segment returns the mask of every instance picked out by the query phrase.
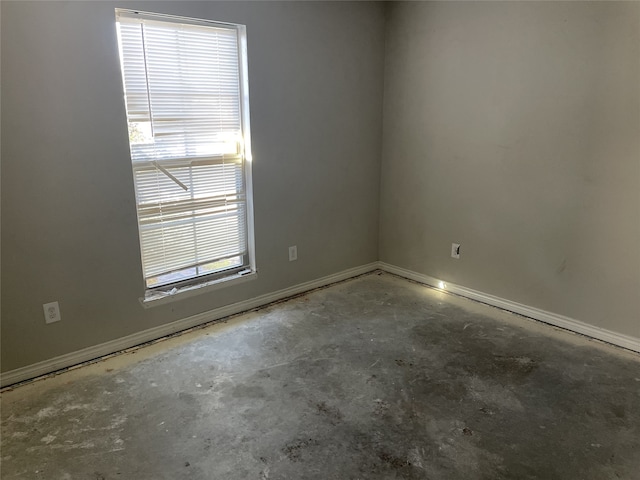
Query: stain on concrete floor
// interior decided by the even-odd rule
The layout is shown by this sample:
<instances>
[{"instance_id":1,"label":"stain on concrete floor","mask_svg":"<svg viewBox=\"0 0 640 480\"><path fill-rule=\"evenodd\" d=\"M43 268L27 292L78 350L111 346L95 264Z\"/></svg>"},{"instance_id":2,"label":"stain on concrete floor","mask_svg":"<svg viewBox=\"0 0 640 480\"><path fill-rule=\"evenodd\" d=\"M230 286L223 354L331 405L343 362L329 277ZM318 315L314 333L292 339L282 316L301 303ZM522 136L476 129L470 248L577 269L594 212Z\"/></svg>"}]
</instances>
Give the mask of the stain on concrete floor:
<instances>
[{"instance_id":1,"label":"stain on concrete floor","mask_svg":"<svg viewBox=\"0 0 640 480\"><path fill-rule=\"evenodd\" d=\"M2 479L379 479L640 479L640 356L385 274L365 276L201 330L125 355L5 392L2 396Z\"/></svg>"}]
</instances>

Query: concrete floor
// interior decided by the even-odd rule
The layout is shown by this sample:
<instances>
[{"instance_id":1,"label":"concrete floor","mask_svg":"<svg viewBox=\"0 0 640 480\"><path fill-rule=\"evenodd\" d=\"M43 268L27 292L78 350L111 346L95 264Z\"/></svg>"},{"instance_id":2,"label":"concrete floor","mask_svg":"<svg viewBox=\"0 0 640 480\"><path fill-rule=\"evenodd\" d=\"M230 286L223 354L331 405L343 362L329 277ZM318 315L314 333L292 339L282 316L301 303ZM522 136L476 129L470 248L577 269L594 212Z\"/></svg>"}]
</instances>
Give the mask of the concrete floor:
<instances>
[{"instance_id":1,"label":"concrete floor","mask_svg":"<svg viewBox=\"0 0 640 480\"><path fill-rule=\"evenodd\" d=\"M2 400L2 479L397 479L640 479L640 356L385 274L371 274L329 288L86 367L4 392Z\"/></svg>"}]
</instances>

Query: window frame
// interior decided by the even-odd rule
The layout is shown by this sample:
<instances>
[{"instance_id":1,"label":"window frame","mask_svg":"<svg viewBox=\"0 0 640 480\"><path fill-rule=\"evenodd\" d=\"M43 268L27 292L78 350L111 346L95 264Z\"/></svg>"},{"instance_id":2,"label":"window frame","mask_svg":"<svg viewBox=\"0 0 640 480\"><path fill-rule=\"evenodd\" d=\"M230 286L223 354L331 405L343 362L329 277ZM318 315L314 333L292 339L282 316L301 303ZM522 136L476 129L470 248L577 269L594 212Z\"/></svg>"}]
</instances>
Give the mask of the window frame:
<instances>
[{"instance_id":1,"label":"window frame","mask_svg":"<svg viewBox=\"0 0 640 480\"><path fill-rule=\"evenodd\" d=\"M246 25L240 24L200 19L120 8L116 8L116 29L121 14L130 17L180 24L215 27L234 31L237 39L238 57L240 126L242 141L242 173L244 177L246 220L246 245L247 249L241 264L211 273L198 275L157 286L149 287L143 271L141 276L145 294L140 301L145 308L192 296L220 288L233 285L257 278L257 271L255 253L252 162L253 162L251 143L247 46ZM143 265L141 229L136 192L136 215L140 258ZM118 48L122 70L122 44L118 38ZM133 176L135 176L135 166L130 153L129 157ZM126 89L123 69L123 100L125 99ZM128 114L124 122L129 125Z\"/></svg>"}]
</instances>

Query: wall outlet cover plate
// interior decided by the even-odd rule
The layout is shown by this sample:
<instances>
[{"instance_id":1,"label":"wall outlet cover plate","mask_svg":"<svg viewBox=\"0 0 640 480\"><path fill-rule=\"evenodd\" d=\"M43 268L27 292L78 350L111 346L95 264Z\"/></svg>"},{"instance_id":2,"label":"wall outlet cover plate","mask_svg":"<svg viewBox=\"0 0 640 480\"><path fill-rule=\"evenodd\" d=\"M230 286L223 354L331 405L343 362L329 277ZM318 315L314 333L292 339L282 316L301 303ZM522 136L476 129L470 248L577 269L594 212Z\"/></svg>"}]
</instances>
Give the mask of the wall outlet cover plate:
<instances>
[{"instance_id":1,"label":"wall outlet cover plate","mask_svg":"<svg viewBox=\"0 0 640 480\"><path fill-rule=\"evenodd\" d=\"M57 301L43 304L43 308L45 319L45 323L50 324L48 323L53 323L61 320L60 309Z\"/></svg>"}]
</instances>

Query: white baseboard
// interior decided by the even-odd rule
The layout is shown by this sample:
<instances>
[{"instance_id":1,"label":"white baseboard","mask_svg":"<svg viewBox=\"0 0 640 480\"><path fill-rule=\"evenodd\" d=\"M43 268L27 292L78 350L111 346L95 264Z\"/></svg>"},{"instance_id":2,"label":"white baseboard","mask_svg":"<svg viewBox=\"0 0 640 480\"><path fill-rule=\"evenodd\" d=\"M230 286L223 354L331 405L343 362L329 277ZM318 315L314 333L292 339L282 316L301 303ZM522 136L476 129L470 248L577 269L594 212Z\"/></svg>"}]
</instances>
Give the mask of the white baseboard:
<instances>
[{"instance_id":1,"label":"white baseboard","mask_svg":"<svg viewBox=\"0 0 640 480\"><path fill-rule=\"evenodd\" d=\"M379 266L376 262L353 268L277 291L211 310L182 319L97 345L85 348L77 351L0 374L0 388L44 375L108 355L185 330L211 322L232 315L246 311L314 289L377 270Z\"/></svg>"},{"instance_id":2,"label":"white baseboard","mask_svg":"<svg viewBox=\"0 0 640 480\"><path fill-rule=\"evenodd\" d=\"M264 295L211 310L114 340L3 373L0 377L0 387L8 386L131 348L178 332L202 325L232 315L257 308L307 291L380 269L387 272L428 285L438 288L441 280L383 262L374 262L369 264L347 270ZM446 282L446 291L580 334L640 353L640 339L590 325L580 321L457 285Z\"/></svg>"},{"instance_id":3,"label":"white baseboard","mask_svg":"<svg viewBox=\"0 0 640 480\"><path fill-rule=\"evenodd\" d=\"M445 290L452 293L512 312L558 327L640 353L640 338L633 337L598 327L561 315L539 309L481 292L461 286L446 282ZM441 280L383 262L378 262L379 268L384 271L434 287L440 288Z\"/></svg>"}]
</instances>

